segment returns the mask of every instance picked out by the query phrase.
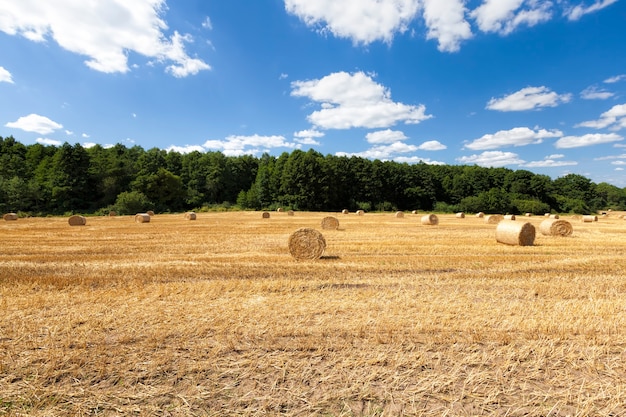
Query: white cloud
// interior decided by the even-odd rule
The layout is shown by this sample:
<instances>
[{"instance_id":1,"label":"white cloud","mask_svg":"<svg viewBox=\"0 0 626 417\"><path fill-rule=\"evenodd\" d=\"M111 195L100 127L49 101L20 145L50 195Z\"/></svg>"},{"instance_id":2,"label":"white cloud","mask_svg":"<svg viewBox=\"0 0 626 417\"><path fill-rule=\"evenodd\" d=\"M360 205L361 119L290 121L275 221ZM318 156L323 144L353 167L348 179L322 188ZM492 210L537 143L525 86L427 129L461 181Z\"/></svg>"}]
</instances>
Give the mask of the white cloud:
<instances>
[{"instance_id":1,"label":"white cloud","mask_svg":"<svg viewBox=\"0 0 626 417\"><path fill-rule=\"evenodd\" d=\"M614 171L623 171L624 169L625 168L618 167L614 169L616 170Z\"/></svg>"},{"instance_id":2,"label":"white cloud","mask_svg":"<svg viewBox=\"0 0 626 417\"><path fill-rule=\"evenodd\" d=\"M623 137L614 133L608 134L588 134L581 136L565 136L555 142L555 147L560 148L572 148L589 146L606 143L609 143L623 140Z\"/></svg>"},{"instance_id":3,"label":"white cloud","mask_svg":"<svg viewBox=\"0 0 626 417\"><path fill-rule=\"evenodd\" d=\"M202 23L202 27L209 30L212 30L213 28L211 20L209 16L206 16L203 22Z\"/></svg>"},{"instance_id":4,"label":"white cloud","mask_svg":"<svg viewBox=\"0 0 626 417\"><path fill-rule=\"evenodd\" d=\"M386 160L392 159L393 156L400 154L414 152L418 149L416 145L411 145L401 142L396 142L391 144L375 146L365 151L356 153L349 153L339 152L335 155L342 156L355 156L364 158Z\"/></svg>"},{"instance_id":5,"label":"white cloud","mask_svg":"<svg viewBox=\"0 0 626 417\"><path fill-rule=\"evenodd\" d=\"M615 94L607 91L603 89L600 89L594 86L592 86L587 88L580 93L581 98L589 100L598 99L602 100L610 98L614 96Z\"/></svg>"},{"instance_id":6,"label":"white cloud","mask_svg":"<svg viewBox=\"0 0 626 417\"><path fill-rule=\"evenodd\" d=\"M96 143L92 142L86 142L81 145L85 148L91 148L97 145Z\"/></svg>"},{"instance_id":7,"label":"white cloud","mask_svg":"<svg viewBox=\"0 0 626 417\"><path fill-rule=\"evenodd\" d=\"M168 152L177 152L183 154L187 154L196 151L201 152L205 152L206 150L205 148L199 145L191 145L179 146L173 145L165 149Z\"/></svg>"},{"instance_id":8,"label":"white cloud","mask_svg":"<svg viewBox=\"0 0 626 417\"><path fill-rule=\"evenodd\" d=\"M571 99L571 94L564 94L560 95L552 91L544 86L539 87L527 87L509 95L499 99L493 98L489 101L486 108L491 110L506 111L522 111L542 108L545 107L555 107L560 104L569 102Z\"/></svg>"},{"instance_id":9,"label":"white cloud","mask_svg":"<svg viewBox=\"0 0 626 417\"><path fill-rule=\"evenodd\" d=\"M366 137L367 142L374 144L385 144L394 143L400 141L408 139L402 131L395 131L388 129L387 130L372 132L367 134Z\"/></svg>"},{"instance_id":10,"label":"white cloud","mask_svg":"<svg viewBox=\"0 0 626 417\"><path fill-rule=\"evenodd\" d=\"M619 0L595 0L593 4L589 6L579 5L572 8L566 9L565 15L568 19L573 21L579 19L584 15L598 11L613 4Z\"/></svg>"},{"instance_id":11,"label":"white cloud","mask_svg":"<svg viewBox=\"0 0 626 417\"><path fill-rule=\"evenodd\" d=\"M578 165L578 162L574 161L562 161L556 159L561 159L565 156L561 154L553 154L555 155L550 155L546 157L540 161L533 161L526 163L522 164L522 166L531 168L544 167L556 167L571 166Z\"/></svg>"},{"instance_id":12,"label":"white cloud","mask_svg":"<svg viewBox=\"0 0 626 417\"><path fill-rule=\"evenodd\" d=\"M604 79L604 83L616 83L623 80L626 80L626 74L620 74L622 75L617 75L606 79L605 81Z\"/></svg>"},{"instance_id":13,"label":"white cloud","mask_svg":"<svg viewBox=\"0 0 626 417\"><path fill-rule=\"evenodd\" d=\"M553 155L546 156L545 160L546 159L561 159L565 157L565 155L563 154L551 154Z\"/></svg>"},{"instance_id":14,"label":"white cloud","mask_svg":"<svg viewBox=\"0 0 626 417\"><path fill-rule=\"evenodd\" d=\"M0 66L0 82L5 82L13 84L14 82L12 78L12 74L7 70L4 67Z\"/></svg>"},{"instance_id":15,"label":"white cloud","mask_svg":"<svg viewBox=\"0 0 626 417\"><path fill-rule=\"evenodd\" d=\"M487 151L477 155L466 156L455 159L463 164L474 164L487 167L500 167L508 165L517 165L525 163L517 154L511 152L493 151Z\"/></svg>"},{"instance_id":16,"label":"white cloud","mask_svg":"<svg viewBox=\"0 0 626 417\"><path fill-rule=\"evenodd\" d=\"M35 114L30 114L27 116L23 116L14 122L10 122L5 125L6 127L20 129L29 132L35 132L43 135L51 133L63 127L61 124L57 123L46 117Z\"/></svg>"},{"instance_id":17,"label":"white cloud","mask_svg":"<svg viewBox=\"0 0 626 417\"><path fill-rule=\"evenodd\" d=\"M611 162L611 164L616 165L626 165L626 161L615 161Z\"/></svg>"},{"instance_id":18,"label":"white cloud","mask_svg":"<svg viewBox=\"0 0 626 417\"><path fill-rule=\"evenodd\" d=\"M166 70L177 77L195 74L199 71L211 69L209 65L199 59L190 57L185 51L183 43L192 41L191 35L181 35L176 30L169 40L164 32L169 28L161 16L167 8L164 0L137 0L130 2L111 0L88 1L60 0L42 2L37 0L0 1L0 30L10 35L20 35L32 41L46 42L48 38L54 39L61 47L69 51L88 57L85 64L94 70L107 73L128 72L128 52L134 52L157 61L170 63Z\"/></svg>"},{"instance_id":19,"label":"white cloud","mask_svg":"<svg viewBox=\"0 0 626 417\"><path fill-rule=\"evenodd\" d=\"M63 143L60 141L47 138L37 138L35 141L40 144L45 145L59 146Z\"/></svg>"},{"instance_id":20,"label":"white cloud","mask_svg":"<svg viewBox=\"0 0 626 417\"><path fill-rule=\"evenodd\" d=\"M418 146L418 150L435 151L443 150L447 149L447 146L435 140L431 140L433 141L427 141Z\"/></svg>"},{"instance_id":21,"label":"white cloud","mask_svg":"<svg viewBox=\"0 0 626 417\"><path fill-rule=\"evenodd\" d=\"M307 26L316 28L322 33L332 33L335 37L351 39L354 44L366 45L376 41L382 41L390 43L396 33L402 33L407 30L409 22L414 19L419 9L419 0L318 0L314 1L306 0L285 0L285 10L301 19Z\"/></svg>"},{"instance_id":22,"label":"white cloud","mask_svg":"<svg viewBox=\"0 0 626 417\"><path fill-rule=\"evenodd\" d=\"M74 133L74 132L69 130L65 130L65 133L69 136L73 135Z\"/></svg>"},{"instance_id":23,"label":"white cloud","mask_svg":"<svg viewBox=\"0 0 626 417\"><path fill-rule=\"evenodd\" d=\"M534 130L526 127L517 127L512 129L499 131L494 134L487 134L465 145L466 149L479 150L494 149L509 146L522 146L542 143L543 139L560 137L564 134L557 130L552 130L538 129Z\"/></svg>"},{"instance_id":24,"label":"white cloud","mask_svg":"<svg viewBox=\"0 0 626 417\"><path fill-rule=\"evenodd\" d=\"M465 19L465 14L466 10L463 0L423 0L423 17L428 28L427 39L438 39L438 49L443 52L457 52L460 48L460 42L464 40L469 39L473 36L470 25Z\"/></svg>"},{"instance_id":25,"label":"white cloud","mask_svg":"<svg viewBox=\"0 0 626 417\"><path fill-rule=\"evenodd\" d=\"M401 163L406 163L410 164L423 163L430 165L446 165L446 163L441 161L432 160L428 158L424 158L417 156L408 157L404 156L398 156L392 159L395 161Z\"/></svg>"},{"instance_id":26,"label":"white cloud","mask_svg":"<svg viewBox=\"0 0 626 417\"><path fill-rule=\"evenodd\" d=\"M287 142L285 137L276 135L268 136L263 136L255 134L250 136L241 136L233 135L229 136L223 140L207 140L202 146L207 149L214 149L221 150L227 156L237 156L249 154L252 155L257 154L272 148L289 148L294 149L299 146L295 143Z\"/></svg>"},{"instance_id":27,"label":"white cloud","mask_svg":"<svg viewBox=\"0 0 626 417\"><path fill-rule=\"evenodd\" d=\"M537 24L550 20L552 16L552 2L548 1L526 0L485 0L482 4L471 12L470 15L476 22L480 30L484 32L494 32L503 35L508 35L520 26L525 25L531 27Z\"/></svg>"},{"instance_id":28,"label":"white cloud","mask_svg":"<svg viewBox=\"0 0 626 417\"><path fill-rule=\"evenodd\" d=\"M84 138L88 138L91 136L85 133L82 133L81 137Z\"/></svg>"},{"instance_id":29,"label":"white cloud","mask_svg":"<svg viewBox=\"0 0 626 417\"><path fill-rule=\"evenodd\" d=\"M622 159L626 159L626 154L621 154L619 155L613 155L602 157L594 158L594 160L603 160Z\"/></svg>"},{"instance_id":30,"label":"white cloud","mask_svg":"<svg viewBox=\"0 0 626 417\"><path fill-rule=\"evenodd\" d=\"M619 130L626 127L626 103L614 106L608 111L601 114L599 120L588 121L580 123L575 127L586 127L599 129L608 128L615 130Z\"/></svg>"},{"instance_id":31,"label":"white cloud","mask_svg":"<svg viewBox=\"0 0 626 417\"><path fill-rule=\"evenodd\" d=\"M324 137L325 133L318 131L314 129L310 129L308 130L304 130L296 132L294 132L293 136L297 138L305 138Z\"/></svg>"},{"instance_id":32,"label":"white cloud","mask_svg":"<svg viewBox=\"0 0 626 417\"><path fill-rule=\"evenodd\" d=\"M425 115L425 106L421 105L416 106L393 102L389 90L376 82L368 75L362 72L351 74L344 72L338 72L326 76L319 80L297 81L291 83L292 89L291 96L306 97L321 104L322 109L312 113L306 118L315 126L326 129L346 129L358 127L373 128L385 128L400 122L407 124L416 124L433 116Z\"/></svg>"}]
</instances>

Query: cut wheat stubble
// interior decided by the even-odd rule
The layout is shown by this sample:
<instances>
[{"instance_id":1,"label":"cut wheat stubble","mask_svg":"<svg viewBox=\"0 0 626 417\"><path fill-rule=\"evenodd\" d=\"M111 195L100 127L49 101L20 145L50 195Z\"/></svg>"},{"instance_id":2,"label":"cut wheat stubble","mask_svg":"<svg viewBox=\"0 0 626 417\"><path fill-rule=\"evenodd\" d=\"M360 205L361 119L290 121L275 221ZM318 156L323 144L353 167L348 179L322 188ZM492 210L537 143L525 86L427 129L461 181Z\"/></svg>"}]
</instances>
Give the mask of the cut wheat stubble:
<instances>
[{"instance_id":1,"label":"cut wheat stubble","mask_svg":"<svg viewBox=\"0 0 626 417\"><path fill-rule=\"evenodd\" d=\"M316 260L320 258L324 252L326 247L326 242L324 236L317 230L310 228L300 228L290 235L288 241L289 253L297 260Z\"/></svg>"}]
</instances>

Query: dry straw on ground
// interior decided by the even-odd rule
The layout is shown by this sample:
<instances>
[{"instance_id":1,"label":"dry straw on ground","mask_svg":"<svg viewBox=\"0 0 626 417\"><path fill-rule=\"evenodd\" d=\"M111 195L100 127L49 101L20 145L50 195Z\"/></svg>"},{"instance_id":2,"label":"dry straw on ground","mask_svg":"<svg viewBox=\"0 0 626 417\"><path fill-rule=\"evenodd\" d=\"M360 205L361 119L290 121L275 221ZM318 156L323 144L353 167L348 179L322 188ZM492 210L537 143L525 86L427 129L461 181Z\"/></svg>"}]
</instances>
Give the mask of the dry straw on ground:
<instances>
[{"instance_id":1,"label":"dry straw on ground","mask_svg":"<svg viewBox=\"0 0 626 417\"><path fill-rule=\"evenodd\" d=\"M544 219L539 226L539 230L543 235L550 236L559 236L564 237L571 236L573 232L573 228L570 222L563 220L555 219L552 218L548 219Z\"/></svg>"},{"instance_id":2,"label":"dry straw on ground","mask_svg":"<svg viewBox=\"0 0 626 417\"><path fill-rule=\"evenodd\" d=\"M502 220L498 225L496 229L496 238L497 242L510 245L529 246L533 245L536 233L535 228L531 223L508 220Z\"/></svg>"},{"instance_id":3,"label":"dry straw on ground","mask_svg":"<svg viewBox=\"0 0 626 417\"><path fill-rule=\"evenodd\" d=\"M598 217L595 215L586 215L582 216L582 221L585 222L596 222L598 221Z\"/></svg>"},{"instance_id":4,"label":"dry straw on ground","mask_svg":"<svg viewBox=\"0 0 626 417\"><path fill-rule=\"evenodd\" d=\"M187 220L196 220L197 217L195 212L187 212L186 214L185 212L184 218Z\"/></svg>"},{"instance_id":5,"label":"dry straw on ground","mask_svg":"<svg viewBox=\"0 0 626 417\"><path fill-rule=\"evenodd\" d=\"M329 230L334 230L338 229L339 225L339 220L336 218L332 216L327 216L322 219L321 224L322 229Z\"/></svg>"},{"instance_id":6,"label":"dry straw on ground","mask_svg":"<svg viewBox=\"0 0 626 417\"><path fill-rule=\"evenodd\" d=\"M81 226L86 225L86 218L83 216L78 215L74 215L69 217L68 222L70 226Z\"/></svg>"},{"instance_id":7,"label":"dry straw on ground","mask_svg":"<svg viewBox=\"0 0 626 417\"><path fill-rule=\"evenodd\" d=\"M434 214L428 214L421 217L421 224L424 225L438 225L439 221L438 217Z\"/></svg>"},{"instance_id":8,"label":"dry straw on ground","mask_svg":"<svg viewBox=\"0 0 626 417\"><path fill-rule=\"evenodd\" d=\"M461 219L465 218L465 214L463 212L459 212L455 214L456 218L461 218Z\"/></svg>"},{"instance_id":9,"label":"dry straw on ground","mask_svg":"<svg viewBox=\"0 0 626 417\"><path fill-rule=\"evenodd\" d=\"M290 235L288 242L289 252L296 260L315 260L321 257L326 247L326 242L324 236L317 230L310 228L300 228Z\"/></svg>"},{"instance_id":10,"label":"dry straw on ground","mask_svg":"<svg viewBox=\"0 0 626 417\"><path fill-rule=\"evenodd\" d=\"M15 213L6 213L5 215L4 213L3 219L6 221L13 221L18 220L18 215Z\"/></svg>"},{"instance_id":11,"label":"dry straw on ground","mask_svg":"<svg viewBox=\"0 0 626 417\"><path fill-rule=\"evenodd\" d=\"M504 217L501 215L497 214L495 215L489 215L484 217L484 219L485 223L490 224L497 224L503 220L504 220Z\"/></svg>"},{"instance_id":12,"label":"dry straw on ground","mask_svg":"<svg viewBox=\"0 0 626 417\"><path fill-rule=\"evenodd\" d=\"M134 218L134 221L137 223L149 223L151 219L151 216L147 213L137 213Z\"/></svg>"},{"instance_id":13,"label":"dry straw on ground","mask_svg":"<svg viewBox=\"0 0 626 417\"><path fill-rule=\"evenodd\" d=\"M395 213L395 217L398 218L403 218L404 216L404 212L400 211L398 211Z\"/></svg>"}]
</instances>

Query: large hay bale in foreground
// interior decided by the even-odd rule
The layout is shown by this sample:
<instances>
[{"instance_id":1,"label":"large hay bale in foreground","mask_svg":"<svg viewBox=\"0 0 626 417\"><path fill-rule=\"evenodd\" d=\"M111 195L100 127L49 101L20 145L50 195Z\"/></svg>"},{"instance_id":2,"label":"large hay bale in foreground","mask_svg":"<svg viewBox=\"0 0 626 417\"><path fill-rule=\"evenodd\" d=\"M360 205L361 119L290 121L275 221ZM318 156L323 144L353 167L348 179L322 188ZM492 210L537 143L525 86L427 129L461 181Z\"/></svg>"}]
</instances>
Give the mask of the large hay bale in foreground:
<instances>
[{"instance_id":1,"label":"large hay bale in foreground","mask_svg":"<svg viewBox=\"0 0 626 417\"><path fill-rule=\"evenodd\" d=\"M465 214L463 212L459 212L455 214L456 218L461 218L461 219L465 218Z\"/></svg>"},{"instance_id":2,"label":"large hay bale in foreground","mask_svg":"<svg viewBox=\"0 0 626 417\"><path fill-rule=\"evenodd\" d=\"M404 218L404 213L402 211L398 211L395 213L395 217L398 218Z\"/></svg>"},{"instance_id":3,"label":"large hay bale in foreground","mask_svg":"<svg viewBox=\"0 0 626 417\"><path fill-rule=\"evenodd\" d=\"M196 220L197 217L195 212L187 212L186 214L185 212L184 218L187 220Z\"/></svg>"},{"instance_id":4,"label":"large hay bale in foreground","mask_svg":"<svg viewBox=\"0 0 626 417\"><path fill-rule=\"evenodd\" d=\"M330 230L334 230L338 229L339 225L339 220L336 218L332 216L327 216L322 219L321 224L322 229Z\"/></svg>"},{"instance_id":5,"label":"large hay bale in foreground","mask_svg":"<svg viewBox=\"0 0 626 417\"><path fill-rule=\"evenodd\" d=\"M83 216L78 215L74 215L70 217L69 216L68 222L70 226L81 226L86 225L86 218Z\"/></svg>"},{"instance_id":6,"label":"large hay bale in foreground","mask_svg":"<svg viewBox=\"0 0 626 417\"><path fill-rule=\"evenodd\" d=\"M151 219L151 216L147 213L137 213L134 219L136 223L149 223Z\"/></svg>"},{"instance_id":7,"label":"large hay bale in foreground","mask_svg":"<svg viewBox=\"0 0 626 417\"><path fill-rule=\"evenodd\" d=\"M326 242L322 234L317 230L310 228L300 228L290 235L288 240L289 252L296 260L315 260L321 257L326 247Z\"/></svg>"},{"instance_id":8,"label":"large hay bale in foreground","mask_svg":"<svg viewBox=\"0 0 626 417\"><path fill-rule=\"evenodd\" d=\"M3 215L3 219L6 221L13 221L18 220L18 215L15 213L7 213Z\"/></svg>"},{"instance_id":9,"label":"large hay bale in foreground","mask_svg":"<svg viewBox=\"0 0 626 417\"><path fill-rule=\"evenodd\" d=\"M534 226L528 222L524 222L508 220L503 220L498 223L496 230L496 238L497 242L511 245L528 246L532 246L534 242L536 232Z\"/></svg>"},{"instance_id":10,"label":"large hay bale in foreground","mask_svg":"<svg viewBox=\"0 0 626 417\"><path fill-rule=\"evenodd\" d=\"M582 221L585 222L596 222L598 221L598 217L594 215L586 215L582 216Z\"/></svg>"},{"instance_id":11,"label":"large hay bale in foreground","mask_svg":"<svg viewBox=\"0 0 626 417\"><path fill-rule=\"evenodd\" d=\"M570 236L573 232L573 227L569 221L550 218L543 220L539 226L539 230L543 235L550 236L558 236L565 237Z\"/></svg>"},{"instance_id":12,"label":"large hay bale in foreground","mask_svg":"<svg viewBox=\"0 0 626 417\"><path fill-rule=\"evenodd\" d=\"M426 225L438 225L438 217L434 214L429 214L421 217L421 224Z\"/></svg>"},{"instance_id":13,"label":"large hay bale in foreground","mask_svg":"<svg viewBox=\"0 0 626 417\"><path fill-rule=\"evenodd\" d=\"M485 217L484 218L485 223L490 224L497 224L503 220L504 218L503 216L498 214L499 215L489 215Z\"/></svg>"}]
</instances>

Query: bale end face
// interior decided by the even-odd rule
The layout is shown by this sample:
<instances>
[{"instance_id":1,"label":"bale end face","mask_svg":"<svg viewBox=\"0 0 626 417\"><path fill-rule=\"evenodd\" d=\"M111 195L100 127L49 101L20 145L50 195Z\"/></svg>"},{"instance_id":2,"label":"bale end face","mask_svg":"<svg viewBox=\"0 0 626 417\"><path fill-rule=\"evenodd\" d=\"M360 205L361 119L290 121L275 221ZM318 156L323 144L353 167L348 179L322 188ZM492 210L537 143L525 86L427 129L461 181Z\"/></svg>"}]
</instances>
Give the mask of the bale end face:
<instances>
[{"instance_id":1,"label":"bale end face","mask_svg":"<svg viewBox=\"0 0 626 417\"><path fill-rule=\"evenodd\" d=\"M534 243L536 231L534 226L528 222L522 222L510 220L503 220L498 223L496 230L496 238L497 242L511 245L528 246L532 246Z\"/></svg>"},{"instance_id":2,"label":"bale end face","mask_svg":"<svg viewBox=\"0 0 626 417\"><path fill-rule=\"evenodd\" d=\"M86 218L83 216L78 215L74 215L70 217L69 216L68 223L70 226L81 226L86 225Z\"/></svg>"},{"instance_id":3,"label":"bale end face","mask_svg":"<svg viewBox=\"0 0 626 417\"><path fill-rule=\"evenodd\" d=\"M573 231L573 227L569 221L556 219L551 218L543 221L539 226L539 230L543 235L548 236L555 236L566 237L572 235Z\"/></svg>"},{"instance_id":4,"label":"bale end face","mask_svg":"<svg viewBox=\"0 0 626 417\"><path fill-rule=\"evenodd\" d=\"M425 225L438 225L438 217L434 214L428 214L430 215L426 215L422 216L421 221L422 224Z\"/></svg>"},{"instance_id":5,"label":"bale end face","mask_svg":"<svg viewBox=\"0 0 626 417\"><path fill-rule=\"evenodd\" d=\"M149 223L150 221L151 216L147 213L140 213L136 214L134 219L136 223Z\"/></svg>"},{"instance_id":6,"label":"bale end face","mask_svg":"<svg viewBox=\"0 0 626 417\"><path fill-rule=\"evenodd\" d=\"M185 212L184 218L187 220L196 220L197 217L195 212L187 212L186 214Z\"/></svg>"},{"instance_id":7,"label":"bale end face","mask_svg":"<svg viewBox=\"0 0 626 417\"><path fill-rule=\"evenodd\" d=\"M301 228L291 234L288 240L289 253L297 260L315 260L321 257L326 247L326 242L322 234L317 230L310 228Z\"/></svg>"},{"instance_id":8,"label":"bale end face","mask_svg":"<svg viewBox=\"0 0 626 417\"><path fill-rule=\"evenodd\" d=\"M336 218L331 216L327 216L322 219L321 225L322 229L330 230L334 230L338 229L339 225L339 220Z\"/></svg>"}]
</instances>

